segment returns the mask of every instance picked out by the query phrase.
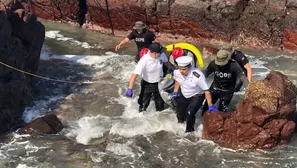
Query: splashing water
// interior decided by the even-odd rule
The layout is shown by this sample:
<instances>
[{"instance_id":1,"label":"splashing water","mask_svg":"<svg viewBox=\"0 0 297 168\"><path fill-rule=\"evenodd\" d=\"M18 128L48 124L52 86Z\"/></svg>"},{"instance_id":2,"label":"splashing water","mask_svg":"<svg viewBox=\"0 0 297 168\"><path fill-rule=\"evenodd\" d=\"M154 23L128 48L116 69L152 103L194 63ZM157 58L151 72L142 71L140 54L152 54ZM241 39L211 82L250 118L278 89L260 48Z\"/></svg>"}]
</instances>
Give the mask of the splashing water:
<instances>
[{"instance_id":1,"label":"splashing water","mask_svg":"<svg viewBox=\"0 0 297 168\"><path fill-rule=\"evenodd\" d=\"M109 51L98 55L69 53L65 54L52 54L50 46L44 46L42 52L41 59L49 65L61 62L70 68L57 67L53 74L63 71L75 77L83 73L82 77L88 77L88 81L97 80L118 81L110 85L90 85L79 88L71 85L69 93L65 94L62 90L67 87L63 85L54 85L54 93L47 95L32 106L26 108L23 118L25 122L30 122L35 118L50 112L54 112L62 116L63 123L67 123L65 129L58 135L46 137L40 137L36 140L30 136L22 136L15 134L12 139L0 146L0 160L11 160L15 162L15 167L36 167L43 162L47 164L43 167L52 167L57 165L61 167L161 167L279 167L291 167L297 166L296 153L297 145L295 140L288 146L269 151L258 150L254 152L221 148L212 141L201 140L203 127L200 121L196 120L196 131L192 133L184 133L185 125L177 123L176 115L170 108L156 113L153 101L145 112L139 114L138 109L139 78L135 86L133 99L124 96L127 85L135 66L132 55L121 55ZM279 69L285 72L290 68L280 69L285 66L292 67L297 63L296 59L286 56L269 57L265 58L248 55L253 71L253 80L261 80L272 70ZM64 36L60 31L52 30L47 32L46 37L57 42L64 42L87 49L96 46L83 42L78 43L74 38ZM296 83L297 68L292 68L288 76ZM23 152L21 161L15 158L19 151ZM236 93L236 99L243 97L244 91ZM92 68L82 71L81 66ZM44 152L46 156L38 155L40 151ZM277 59L278 64L274 65Z\"/></svg>"}]
</instances>

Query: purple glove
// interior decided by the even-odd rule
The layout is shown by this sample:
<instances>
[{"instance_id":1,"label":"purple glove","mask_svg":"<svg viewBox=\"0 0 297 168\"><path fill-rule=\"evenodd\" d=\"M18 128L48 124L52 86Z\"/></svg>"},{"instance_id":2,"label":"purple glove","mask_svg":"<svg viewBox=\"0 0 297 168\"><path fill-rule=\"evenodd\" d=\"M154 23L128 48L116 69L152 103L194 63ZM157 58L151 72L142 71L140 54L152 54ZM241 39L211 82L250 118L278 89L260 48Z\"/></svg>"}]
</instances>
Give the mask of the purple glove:
<instances>
[{"instance_id":1,"label":"purple glove","mask_svg":"<svg viewBox=\"0 0 297 168\"><path fill-rule=\"evenodd\" d=\"M208 112L212 111L216 112L220 112L219 111L215 106L211 106L208 108Z\"/></svg>"},{"instance_id":2,"label":"purple glove","mask_svg":"<svg viewBox=\"0 0 297 168\"><path fill-rule=\"evenodd\" d=\"M132 98L133 94L133 90L130 88L128 88L126 92L126 97L128 97Z\"/></svg>"},{"instance_id":3,"label":"purple glove","mask_svg":"<svg viewBox=\"0 0 297 168\"><path fill-rule=\"evenodd\" d=\"M169 72L173 77L174 75L174 69L172 67L170 70L169 68Z\"/></svg>"},{"instance_id":4,"label":"purple glove","mask_svg":"<svg viewBox=\"0 0 297 168\"><path fill-rule=\"evenodd\" d=\"M172 92L172 98L176 98L178 96L178 92Z\"/></svg>"}]
</instances>

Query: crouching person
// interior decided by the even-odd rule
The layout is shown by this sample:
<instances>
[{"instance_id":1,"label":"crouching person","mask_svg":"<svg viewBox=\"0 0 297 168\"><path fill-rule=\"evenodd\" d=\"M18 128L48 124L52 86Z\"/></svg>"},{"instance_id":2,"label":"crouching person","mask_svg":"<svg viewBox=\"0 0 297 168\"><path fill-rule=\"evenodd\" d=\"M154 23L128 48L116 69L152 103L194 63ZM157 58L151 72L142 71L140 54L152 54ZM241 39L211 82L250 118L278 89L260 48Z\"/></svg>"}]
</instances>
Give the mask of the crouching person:
<instances>
[{"instance_id":1,"label":"crouching person","mask_svg":"<svg viewBox=\"0 0 297 168\"><path fill-rule=\"evenodd\" d=\"M194 131L195 116L200 107L201 107L205 97L209 106L208 111L218 111L215 106L211 105L212 99L204 74L200 70L196 68L192 68L191 61L192 63L192 57L188 56L183 56L176 59L177 64L178 66L178 70L175 70L173 77L175 80L175 85L174 90L172 94L176 102L177 107L176 108L177 118L179 123L184 123L186 120L186 132L190 132ZM181 93L182 94L178 95L179 88L181 88Z\"/></svg>"}]
</instances>

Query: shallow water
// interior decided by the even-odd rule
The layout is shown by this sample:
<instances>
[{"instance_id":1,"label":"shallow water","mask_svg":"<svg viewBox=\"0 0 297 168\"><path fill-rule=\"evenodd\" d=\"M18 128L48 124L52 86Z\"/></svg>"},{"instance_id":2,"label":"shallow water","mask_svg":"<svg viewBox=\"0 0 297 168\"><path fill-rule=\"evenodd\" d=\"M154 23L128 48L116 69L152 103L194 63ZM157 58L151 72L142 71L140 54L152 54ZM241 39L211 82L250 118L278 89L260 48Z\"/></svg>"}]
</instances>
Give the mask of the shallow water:
<instances>
[{"instance_id":1,"label":"shallow water","mask_svg":"<svg viewBox=\"0 0 297 168\"><path fill-rule=\"evenodd\" d=\"M25 110L23 118L26 123L39 116L48 113L57 113L66 127L57 135L34 136L20 135L14 132L1 137L0 152L0 167L15 167L19 168L40 167L55 167L59 168L72 167L100 168L105 167L184 167L212 167L217 168L228 167L259 167L263 168L286 167L297 167L297 141L295 136L289 145L281 146L271 150L258 150L252 151L224 149L212 142L200 139L202 126L197 120L197 131L190 134L184 134L185 125L177 123L174 112L168 108L162 112L155 112L153 102L146 113L138 113L137 96L140 88L135 88L133 99L126 98L124 94L131 74L135 67L133 43L128 44L118 53L113 52L113 48L122 38L112 37L62 24L44 22L47 31L45 44L42 51L41 62L38 74L51 78L83 82L94 81L99 83L80 85L57 83L36 79L39 93L34 103ZM270 70L280 70L296 83L297 79L297 61L293 56L280 55L284 53L271 54L270 51L264 51L246 50L254 72L253 79L258 80L263 79ZM234 109L234 105L243 97L244 91L236 93L229 108Z\"/></svg>"}]
</instances>

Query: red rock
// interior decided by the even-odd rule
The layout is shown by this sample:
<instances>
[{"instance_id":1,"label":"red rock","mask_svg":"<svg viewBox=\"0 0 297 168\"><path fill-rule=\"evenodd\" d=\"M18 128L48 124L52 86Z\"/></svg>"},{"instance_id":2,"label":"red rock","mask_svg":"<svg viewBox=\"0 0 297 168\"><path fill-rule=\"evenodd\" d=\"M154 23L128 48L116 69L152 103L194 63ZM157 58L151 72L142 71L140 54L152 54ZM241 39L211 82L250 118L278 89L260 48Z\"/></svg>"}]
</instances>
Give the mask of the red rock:
<instances>
[{"instance_id":1,"label":"red rock","mask_svg":"<svg viewBox=\"0 0 297 168\"><path fill-rule=\"evenodd\" d=\"M285 119L276 119L272 120L273 121L267 123L263 128L265 129L268 134L269 134L274 138L278 138L280 136L281 130L286 123L288 121Z\"/></svg>"},{"instance_id":2,"label":"red rock","mask_svg":"<svg viewBox=\"0 0 297 168\"><path fill-rule=\"evenodd\" d=\"M286 27L283 32L283 45L284 49L293 50L297 50L297 32L296 32L290 28L288 27Z\"/></svg>"},{"instance_id":3,"label":"red rock","mask_svg":"<svg viewBox=\"0 0 297 168\"><path fill-rule=\"evenodd\" d=\"M281 140L286 141L288 142L294 131L296 125L297 124L292 121L288 121L283 127L281 131Z\"/></svg>"},{"instance_id":4,"label":"red rock","mask_svg":"<svg viewBox=\"0 0 297 168\"><path fill-rule=\"evenodd\" d=\"M171 29L171 25L170 21L161 21L159 25L160 31L163 31L165 29L166 30L167 29Z\"/></svg>"},{"instance_id":5,"label":"red rock","mask_svg":"<svg viewBox=\"0 0 297 168\"><path fill-rule=\"evenodd\" d=\"M198 41L231 42L235 44L262 47L272 47L283 48L287 50L297 50L296 35L297 26L296 21L297 14L294 5L281 0L274 0L272 4L265 1L256 1L250 2L246 0L210 1L189 1L185 0L173 1L168 1L144 0L140 1L130 0L109 0L109 11L111 21L115 30L127 31L131 28L135 21L140 20L147 22L154 26L154 30L177 36L182 40L189 37ZM71 0L67 1L59 0L34 0L27 3L32 7L26 8L37 14L37 16L45 19L69 21L77 21L82 24L79 18L86 17L86 24L84 27L97 30L106 33L110 32L111 24L107 14L106 4L105 0L88 0L86 6L79 9L77 0Z\"/></svg>"},{"instance_id":6,"label":"red rock","mask_svg":"<svg viewBox=\"0 0 297 168\"><path fill-rule=\"evenodd\" d=\"M205 113L204 116L204 129L206 129L207 130L203 132L206 133L202 136L205 137L207 138L205 139L211 138L210 135L213 134L220 134L223 130L224 119L222 115L219 115L219 113L215 113L214 112L210 113Z\"/></svg>"},{"instance_id":7,"label":"red rock","mask_svg":"<svg viewBox=\"0 0 297 168\"><path fill-rule=\"evenodd\" d=\"M247 149L254 148L270 148L280 144L283 144L288 142L295 129L295 117L297 114L295 104L296 106L296 99L297 89L293 83L284 75L279 72L271 71L264 80L250 83L246 91L245 97L236 107L236 111L231 113L206 113L203 118L204 122L203 138L212 140L223 146L235 148L243 148Z\"/></svg>"},{"instance_id":8,"label":"red rock","mask_svg":"<svg viewBox=\"0 0 297 168\"><path fill-rule=\"evenodd\" d=\"M207 56L213 59L216 57L216 53L218 52L218 49L214 47L206 46L204 46L202 50L203 55L206 56Z\"/></svg>"}]
</instances>

